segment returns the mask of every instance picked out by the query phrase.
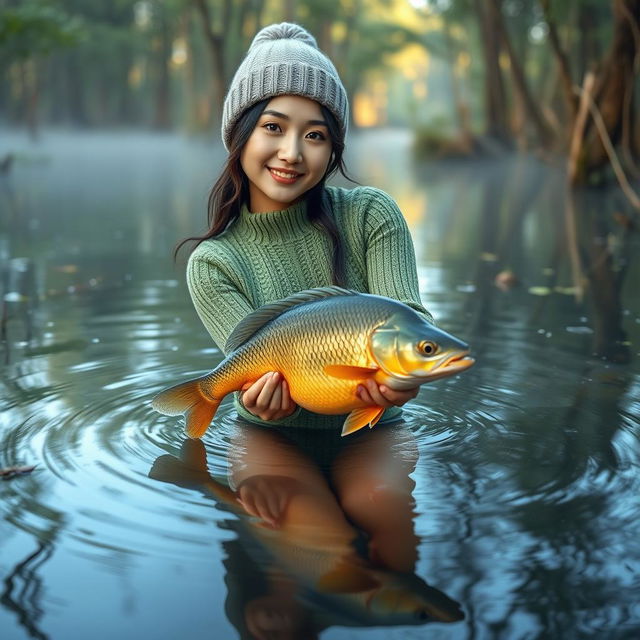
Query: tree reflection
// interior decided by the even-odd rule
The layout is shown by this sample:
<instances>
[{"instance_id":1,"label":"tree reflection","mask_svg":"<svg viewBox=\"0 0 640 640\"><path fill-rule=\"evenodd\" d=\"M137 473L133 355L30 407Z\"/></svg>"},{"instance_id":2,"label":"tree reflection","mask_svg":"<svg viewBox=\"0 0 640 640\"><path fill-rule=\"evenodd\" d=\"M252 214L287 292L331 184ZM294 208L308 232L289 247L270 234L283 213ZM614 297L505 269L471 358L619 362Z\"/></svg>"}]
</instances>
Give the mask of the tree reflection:
<instances>
[{"instance_id":1,"label":"tree reflection","mask_svg":"<svg viewBox=\"0 0 640 640\"><path fill-rule=\"evenodd\" d=\"M49 637L39 627L39 622L44 612L39 604L43 594L43 583L37 572L40 567L51 558L54 548L51 543L39 541L37 550L15 565L14 569L3 579L4 588L0 597L0 605L13 612L17 615L19 624L26 630L30 637L45 640Z\"/></svg>"}]
</instances>

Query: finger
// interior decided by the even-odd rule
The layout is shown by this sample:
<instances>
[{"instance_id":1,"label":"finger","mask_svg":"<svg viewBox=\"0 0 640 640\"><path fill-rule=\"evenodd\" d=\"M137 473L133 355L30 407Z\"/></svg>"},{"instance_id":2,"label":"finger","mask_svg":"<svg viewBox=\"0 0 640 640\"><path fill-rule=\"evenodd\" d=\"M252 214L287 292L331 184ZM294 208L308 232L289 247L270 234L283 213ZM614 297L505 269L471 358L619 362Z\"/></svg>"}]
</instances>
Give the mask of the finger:
<instances>
[{"instance_id":1,"label":"finger","mask_svg":"<svg viewBox=\"0 0 640 640\"><path fill-rule=\"evenodd\" d=\"M239 496L238 501L248 514L255 517L259 515L255 502L254 497L248 492L242 489L239 492Z\"/></svg>"},{"instance_id":2,"label":"finger","mask_svg":"<svg viewBox=\"0 0 640 640\"><path fill-rule=\"evenodd\" d=\"M270 372L263 387L257 397L256 404L260 409L265 409L269 407L273 393L278 385L278 374L275 372Z\"/></svg>"},{"instance_id":3,"label":"finger","mask_svg":"<svg viewBox=\"0 0 640 640\"><path fill-rule=\"evenodd\" d=\"M382 395L390 402L397 406L401 406L418 395L419 387L417 387L401 391L397 391L389 388L385 385L380 385L379 390Z\"/></svg>"},{"instance_id":4,"label":"finger","mask_svg":"<svg viewBox=\"0 0 640 640\"><path fill-rule=\"evenodd\" d=\"M270 400L269 408L275 412L279 411L281 407L282 397L282 384L278 384L274 390Z\"/></svg>"},{"instance_id":5,"label":"finger","mask_svg":"<svg viewBox=\"0 0 640 640\"><path fill-rule=\"evenodd\" d=\"M386 408L393 406L393 403L389 402L381 393L377 384L374 380L368 379L365 384L370 396L376 405Z\"/></svg>"},{"instance_id":6,"label":"finger","mask_svg":"<svg viewBox=\"0 0 640 640\"><path fill-rule=\"evenodd\" d=\"M273 498L270 491L259 491L252 496L250 501L247 501L251 509L250 514L251 515L259 518L272 527L274 525L273 508Z\"/></svg>"},{"instance_id":7,"label":"finger","mask_svg":"<svg viewBox=\"0 0 640 640\"><path fill-rule=\"evenodd\" d=\"M268 494L265 506L265 519L271 525L275 526L281 514L280 503L279 497L277 492Z\"/></svg>"},{"instance_id":8,"label":"finger","mask_svg":"<svg viewBox=\"0 0 640 640\"><path fill-rule=\"evenodd\" d=\"M360 385L357 390L357 394L361 401L366 405L374 405L375 403L370 394L367 388L362 385Z\"/></svg>"},{"instance_id":9,"label":"finger","mask_svg":"<svg viewBox=\"0 0 640 640\"><path fill-rule=\"evenodd\" d=\"M290 395L290 391L288 383L284 378L281 386L282 394L281 399L281 403L280 407L283 412L289 412L294 408L294 404L292 399Z\"/></svg>"},{"instance_id":10,"label":"finger","mask_svg":"<svg viewBox=\"0 0 640 640\"><path fill-rule=\"evenodd\" d=\"M253 407L259 395L267 382L268 379L271 374L268 372L262 376L257 380L242 394L242 398L243 404L247 407Z\"/></svg>"}]
</instances>

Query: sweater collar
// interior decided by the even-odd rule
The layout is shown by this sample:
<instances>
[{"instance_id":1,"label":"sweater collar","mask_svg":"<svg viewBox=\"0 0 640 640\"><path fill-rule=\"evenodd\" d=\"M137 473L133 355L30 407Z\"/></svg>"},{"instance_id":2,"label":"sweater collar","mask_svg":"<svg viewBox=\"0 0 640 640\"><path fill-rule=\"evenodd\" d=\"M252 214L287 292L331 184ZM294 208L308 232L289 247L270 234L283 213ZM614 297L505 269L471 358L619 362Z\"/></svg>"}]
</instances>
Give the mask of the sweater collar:
<instances>
[{"instance_id":1,"label":"sweater collar","mask_svg":"<svg viewBox=\"0 0 640 640\"><path fill-rule=\"evenodd\" d=\"M235 225L237 233L247 239L262 242L285 241L293 237L298 236L309 229L309 225L307 217L307 201L304 199L286 209L277 211L254 213L249 212L247 205L243 204L238 218Z\"/></svg>"}]
</instances>

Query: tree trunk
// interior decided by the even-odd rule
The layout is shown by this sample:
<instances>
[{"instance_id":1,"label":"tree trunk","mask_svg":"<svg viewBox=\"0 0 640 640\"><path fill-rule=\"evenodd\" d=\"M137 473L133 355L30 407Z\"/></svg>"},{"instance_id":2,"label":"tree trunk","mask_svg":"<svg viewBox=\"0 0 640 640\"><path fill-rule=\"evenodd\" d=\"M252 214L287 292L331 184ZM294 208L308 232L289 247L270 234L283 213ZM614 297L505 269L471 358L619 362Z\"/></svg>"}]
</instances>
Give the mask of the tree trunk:
<instances>
[{"instance_id":1,"label":"tree trunk","mask_svg":"<svg viewBox=\"0 0 640 640\"><path fill-rule=\"evenodd\" d=\"M284 16L284 20L288 22L296 22L296 0L285 0L284 5L284 10L283 14Z\"/></svg>"},{"instance_id":2,"label":"tree trunk","mask_svg":"<svg viewBox=\"0 0 640 640\"><path fill-rule=\"evenodd\" d=\"M453 110L456 115L456 119L459 139L463 148L470 152L472 150L473 140L469 122L469 109L462 99L459 80L456 76L456 70L455 66L456 58L456 52L449 22L445 16L442 30L449 59L448 67L450 72L450 78L453 106Z\"/></svg>"},{"instance_id":3,"label":"tree trunk","mask_svg":"<svg viewBox=\"0 0 640 640\"><path fill-rule=\"evenodd\" d=\"M640 0L613 0L614 32L612 43L600 73L595 93L595 101L601 114L613 145L620 141L628 87L633 87L635 55L640 52L633 33L640 33ZM608 157L600 136L591 120L587 129L584 146L585 150L585 177L608 162Z\"/></svg>"},{"instance_id":4,"label":"tree trunk","mask_svg":"<svg viewBox=\"0 0 640 640\"><path fill-rule=\"evenodd\" d=\"M558 66L561 83L565 102L565 106L568 117L568 129L571 130L577 111L578 102L577 97L574 92L569 59L561 44L556 25L551 15L549 0L540 0L544 15L549 31L549 38Z\"/></svg>"},{"instance_id":5,"label":"tree trunk","mask_svg":"<svg viewBox=\"0 0 640 640\"><path fill-rule=\"evenodd\" d=\"M205 39L209 48L212 65L213 84L215 96L215 102L214 115L219 122L222 117L222 110L227 87L225 51L224 42L224 37L213 30L212 21L212 17L206 0L194 0L196 7L201 18ZM225 0L221 22L223 30L227 24L230 13L231 4L229 0Z\"/></svg>"},{"instance_id":6,"label":"tree trunk","mask_svg":"<svg viewBox=\"0 0 640 640\"><path fill-rule=\"evenodd\" d=\"M170 110L170 71L169 67L172 54L172 39L165 9L162 5L158 4L159 14L159 33L158 33L160 45L159 50L156 54L157 58L156 63L158 76L155 91L155 111L153 125L155 129L164 130L169 129L171 125Z\"/></svg>"},{"instance_id":7,"label":"tree trunk","mask_svg":"<svg viewBox=\"0 0 640 640\"><path fill-rule=\"evenodd\" d=\"M64 71L66 75L66 84L68 88L67 98L72 123L84 127L88 127L90 118L87 112L87 100L83 85L84 76L80 54L75 51L71 51L63 57Z\"/></svg>"},{"instance_id":8,"label":"tree trunk","mask_svg":"<svg viewBox=\"0 0 640 640\"><path fill-rule=\"evenodd\" d=\"M509 57L511 73L515 90L524 107L529 121L533 126L535 132L540 141L543 148L549 148L553 140L552 132L528 87L523 69L513 47L502 16L501 7L501 0L490 0L487 4L490 14L491 21L495 26L495 31L500 37Z\"/></svg>"},{"instance_id":9,"label":"tree trunk","mask_svg":"<svg viewBox=\"0 0 640 640\"><path fill-rule=\"evenodd\" d=\"M354 42L357 37L360 16L362 15L362 0L354 0L349 10L345 10L344 22L345 26L345 37L337 46L334 62L345 87L347 95L351 99L355 95L360 79L360 75L354 65L350 64L350 59ZM353 109L351 108L348 115L349 119L349 127L354 126L353 117Z\"/></svg>"},{"instance_id":10,"label":"tree trunk","mask_svg":"<svg viewBox=\"0 0 640 640\"><path fill-rule=\"evenodd\" d=\"M493 27L486 4L481 0L475 0L475 9L481 33L482 48L485 64L485 108L486 130L487 135L505 143L510 140L511 136L507 118L506 99L501 69L499 63L499 59L501 44Z\"/></svg>"},{"instance_id":11,"label":"tree trunk","mask_svg":"<svg viewBox=\"0 0 640 640\"><path fill-rule=\"evenodd\" d=\"M38 70L36 60L32 58L21 63L23 90L23 94L26 104L25 112L26 116L25 118L28 131L32 140L37 140L39 137L39 121L38 117L39 95L39 85Z\"/></svg>"},{"instance_id":12,"label":"tree trunk","mask_svg":"<svg viewBox=\"0 0 640 640\"><path fill-rule=\"evenodd\" d=\"M586 7L579 2L577 6L578 15L577 20L578 24L579 40L577 51L577 57L574 57L574 64L577 71L577 78L584 78L587 72L593 68L596 62L601 56L600 48L598 40L596 36L597 24L597 17Z\"/></svg>"}]
</instances>

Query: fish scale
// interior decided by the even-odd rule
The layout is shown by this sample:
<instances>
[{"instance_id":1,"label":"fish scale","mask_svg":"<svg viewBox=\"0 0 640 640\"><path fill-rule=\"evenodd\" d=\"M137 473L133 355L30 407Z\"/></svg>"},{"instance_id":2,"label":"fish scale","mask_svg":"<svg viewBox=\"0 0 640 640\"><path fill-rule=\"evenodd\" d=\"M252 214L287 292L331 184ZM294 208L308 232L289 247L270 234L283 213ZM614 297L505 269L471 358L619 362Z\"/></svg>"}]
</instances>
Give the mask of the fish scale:
<instances>
[{"instance_id":1,"label":"fish scale","mask_svg":"<svg viewBox=\"0 0 640 640\"><path fill-rule=\"evenodd\" d=\"M269 371L297 371L301 374L287 379L292 396L305 397L305 407L312 411L336 414L348 412L352 408L358 381L333 378L328 380L324 370L326 365L348 362L353 366L376 368L376 364L367 354L367 338L372 329L389 315L388 306L376 304L354 310L352 302L347 298L340 297L320 302L313 302L295 307L279 316L257 332L250 341L241 346L229 369L229 378L244 377L248 369L252 370L252 378L256 379ZM220 373L224 376L226 367L221 367ZM342 327L340 331L335 330L335 326ZM329 396L332 403L326 402Z\"/></svg>"}]
</instances>

